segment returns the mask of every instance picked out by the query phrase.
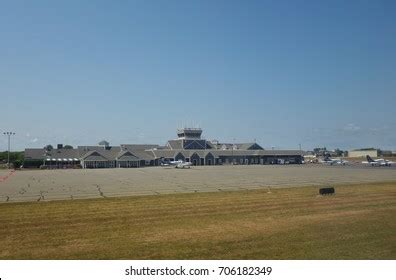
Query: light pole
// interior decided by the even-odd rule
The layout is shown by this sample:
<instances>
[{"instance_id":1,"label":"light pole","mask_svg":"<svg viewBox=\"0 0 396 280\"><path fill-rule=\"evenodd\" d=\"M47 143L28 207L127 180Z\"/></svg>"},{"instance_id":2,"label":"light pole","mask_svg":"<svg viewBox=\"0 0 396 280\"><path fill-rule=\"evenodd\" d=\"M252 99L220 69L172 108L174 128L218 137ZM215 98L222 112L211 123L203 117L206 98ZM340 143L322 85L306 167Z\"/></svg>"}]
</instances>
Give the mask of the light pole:
<instances>
[{"instance_id":1,"label":"light pole","mask_svg":"<svg viewBox=\"0 0 396 280\"><path fill-rule=\"evenodd\" d=\"M13 132L4 132L3 134L7 136L8 136L8 154L7 167L10 168L10 140L11 136L15 135L15 133Z\"/></svg>"},{"instance_id":2,"label":"light pole","mask_svg":"<svg viewBox=\"0 0 396 280\"><path fill-rule=\"evenodd\" d=\"M233 138L232 149L232 165L234 165L234 150L235 142L235 138Z\"/></svg>"}]
</instances>

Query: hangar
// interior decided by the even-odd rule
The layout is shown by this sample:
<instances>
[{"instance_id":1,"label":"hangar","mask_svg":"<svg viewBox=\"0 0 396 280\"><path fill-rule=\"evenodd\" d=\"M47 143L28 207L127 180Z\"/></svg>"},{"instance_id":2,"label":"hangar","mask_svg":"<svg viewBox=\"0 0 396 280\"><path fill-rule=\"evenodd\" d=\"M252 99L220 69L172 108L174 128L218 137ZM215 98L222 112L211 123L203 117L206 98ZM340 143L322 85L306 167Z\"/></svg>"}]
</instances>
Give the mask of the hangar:
<instances>
[{"instance_id":1,"label":"hangar","mask_svg":"<svg viewBox=\"0 0 396 280\"><path fill-rule=\"evenodd\" d=\"M169 140L165 146L138 144L123 144L119 146L110 146L109 142L103 141L97 146L79 146L74 149L65 149L62 145L58 145L57 149L50 150L40 149L25 149L25 167L64 168L128 168L150 166L158 166L163 161L183 160L197 166L202 165L215 165L232 164L236 165L261 164L300 164L303 160L303 153L299 150L266 150L256 143L221 143L215 140L209 141L201 138L202 133L202 129L198 128L185 128L177 130L177 139Z\"/></svg>"},{"instance_id":2,"label":"hangar","mask_svg":"<svg viewBox=\"0 0 396 280\"><path fill-rule=\"evenodd\" d=\"M348 151L348 157L365 157L368 155L371 157L375 158L379 156L379 152L378 149L370 148L366 148L368 149L360 149L352 150Z\"/></svg>"}]
</instances>

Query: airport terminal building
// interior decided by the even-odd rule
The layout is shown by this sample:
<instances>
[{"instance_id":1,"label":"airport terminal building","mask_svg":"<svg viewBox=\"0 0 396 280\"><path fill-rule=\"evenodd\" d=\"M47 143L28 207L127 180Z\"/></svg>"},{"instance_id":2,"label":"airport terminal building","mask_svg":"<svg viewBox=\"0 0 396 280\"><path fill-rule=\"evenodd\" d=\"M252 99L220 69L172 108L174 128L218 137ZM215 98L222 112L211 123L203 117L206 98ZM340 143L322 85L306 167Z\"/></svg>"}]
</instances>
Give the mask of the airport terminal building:
<instances>
[{"instance_id":1,"label":"airport terminal building","mask_svg":"<svg viewBox=\"0 0 396 280\"><path fill-rule=\"evenodd\" d=\"M58 145L57 149L48 150L44 149L25 149L25 160L24 167L65 168L81 167L82 168L127 168L151 166L158 166L165 161L182 160L191 163L196 166L203 165L214 165L237 164L243 165L254 164L300 164L303 160L303 153L299 150L266 150L256 143L220 143L217 141L209 141L201 138L202 129L194 128L184 128L177 131L177 139L173 140L169 140L165 146L137 144L123 144L119 146L110 146L109 142L103 141L96 146L79 146L73 149L66 149L62 145Z\"/></svg>"}]
</instances>

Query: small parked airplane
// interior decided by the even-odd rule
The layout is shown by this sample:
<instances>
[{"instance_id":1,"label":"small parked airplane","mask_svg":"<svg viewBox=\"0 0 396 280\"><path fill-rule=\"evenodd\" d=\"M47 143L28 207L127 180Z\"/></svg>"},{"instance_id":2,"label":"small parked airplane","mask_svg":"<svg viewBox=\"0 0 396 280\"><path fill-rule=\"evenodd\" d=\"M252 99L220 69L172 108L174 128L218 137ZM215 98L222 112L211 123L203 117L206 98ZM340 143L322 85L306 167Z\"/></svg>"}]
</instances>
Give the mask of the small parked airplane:
<instances>
[{"instance_id":1,"label":"small parked airplane","mask_svg":"<svg viewBox=\"0 0 396 280\"><path fill-rule=\"evenodd\" d=\"M365 164L373 166L391 166L396 164L396 163L388 160L382 159L375 159L377 160L372 159L369 155L366 156L367 160L368 161L363 161L362 164Z\"/></svg>"},{"instance_id":2,"label":"small parked airplane","mask_svg":"<svg viewBox=\"0 0 396 280\"><path fill-rule=\"evenodd\" d=\"M333 159L328 156L325 156L323 160L320 161L320 163L328 165L345 165L349 163L348 161L341 159Z\"/></svg>"},{"instance_id":3,"label":"small parked airplane","mask_svg":"<svg viewBox=\"0 0 396 280\"><path fill-rule=\"evenodd\" d=\"M176 168L189 168L193 165L192 164L191 162L186 162L182 160L177 160L179 161L161 161L161 166L174 166Z\"/></svg>"}]
</instances>

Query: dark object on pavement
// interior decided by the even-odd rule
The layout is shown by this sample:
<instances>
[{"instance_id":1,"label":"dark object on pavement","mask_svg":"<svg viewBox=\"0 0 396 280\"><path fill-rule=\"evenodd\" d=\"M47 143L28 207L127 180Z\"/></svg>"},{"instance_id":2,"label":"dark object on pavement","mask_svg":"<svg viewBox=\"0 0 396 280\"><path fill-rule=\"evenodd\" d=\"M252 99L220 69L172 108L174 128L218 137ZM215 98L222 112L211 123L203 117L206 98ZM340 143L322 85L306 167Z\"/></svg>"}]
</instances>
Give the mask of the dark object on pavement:
<instances>
[{"instance_id":1,"label":"dark object on pavement","mask_svg":"<svg viewBox=\"0 0 396 280\"><path fill-rule=\"evenodd\" d=\"M335 194L335 189L332 187L328 187L324 188L320 188L319 190L319 194L322 195Z\"/></svg>"}]
</instances>

